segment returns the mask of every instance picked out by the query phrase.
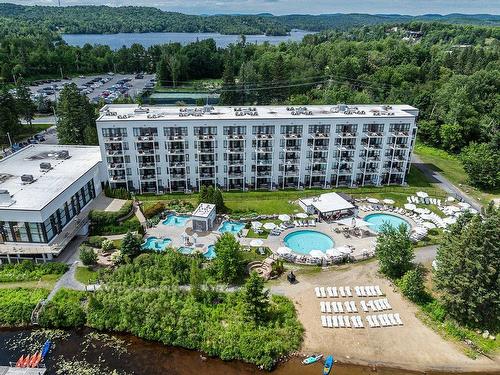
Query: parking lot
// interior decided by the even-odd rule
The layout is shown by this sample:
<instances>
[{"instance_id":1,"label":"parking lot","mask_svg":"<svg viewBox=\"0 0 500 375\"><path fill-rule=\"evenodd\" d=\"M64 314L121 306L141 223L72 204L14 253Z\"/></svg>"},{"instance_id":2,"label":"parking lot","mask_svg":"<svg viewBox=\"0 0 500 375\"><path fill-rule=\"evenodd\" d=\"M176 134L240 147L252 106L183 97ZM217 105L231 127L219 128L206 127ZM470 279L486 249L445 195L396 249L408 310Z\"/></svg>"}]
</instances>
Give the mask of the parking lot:
<instances>
[{"instance_id":1,"label":"parking lot","mask_svg":"<svg viewBox=\"0 0 500 375\"><path fill-rule=\"evenodd\" d=\"M102 75L83 76L67 79L57 79L38 81L39 85L31 85L30 88L34 99L41 95L45 98L55 101L65 84L76 83L81 92L88 96L91 101L97 102L102 98L106 103L110 103L117 99L124 97L130 97L134 98L143 93L147 87L154 87L154 74L135 75L133 74L100 74Z\"/></svg>"}]
</instances>

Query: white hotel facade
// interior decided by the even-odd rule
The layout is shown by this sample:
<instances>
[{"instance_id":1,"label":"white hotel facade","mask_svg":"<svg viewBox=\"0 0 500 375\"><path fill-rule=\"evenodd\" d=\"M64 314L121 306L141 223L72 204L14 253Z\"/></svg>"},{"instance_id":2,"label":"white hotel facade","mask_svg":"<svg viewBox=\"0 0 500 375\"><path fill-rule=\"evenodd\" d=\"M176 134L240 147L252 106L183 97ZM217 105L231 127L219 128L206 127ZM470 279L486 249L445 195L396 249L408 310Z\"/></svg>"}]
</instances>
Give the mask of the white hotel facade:
<instances>
[{"instance_id":1,"label":"white hotel facade","mask_svg":"<svg viewBox=\"0 0 500 375\"><path fill-rule=\"evenodd\" d=\"M102 108L97 123L101 153L111 186L122 187L141 193L156 193L198 190L202 184L211 184L225 190L245 190L319 187L323 188L354 187L373 185L405 184L416 136L418 109L407 105L381 105L284 107L279 106L237 107L144 107L129 105L107 105Z\"/></svg>"}]
</instances>

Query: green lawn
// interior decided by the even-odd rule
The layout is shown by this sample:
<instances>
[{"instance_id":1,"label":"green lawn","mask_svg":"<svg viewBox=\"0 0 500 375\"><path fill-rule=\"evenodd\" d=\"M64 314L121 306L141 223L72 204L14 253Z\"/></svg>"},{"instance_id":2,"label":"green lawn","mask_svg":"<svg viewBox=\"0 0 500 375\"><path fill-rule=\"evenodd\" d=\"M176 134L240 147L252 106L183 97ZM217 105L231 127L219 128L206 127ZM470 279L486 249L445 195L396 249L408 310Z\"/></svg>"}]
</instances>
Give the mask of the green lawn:
<instances>
[{"instance_id":1,"label":"green lawn","mask_svg":"<svg viewBox=\"0 0 500 375\"><path fill-rule=\"evenodd\" d=\"M88 267L83 266L79 266L76 270L75 277L76 280L84 284L89 284L94 283L97 278L98 272L93 270Z\"/></svg>"},{"instance_id":2,"label":"green lawn","mask_svg":"<svg viewBox=\"0 0 500 375\"><path fill-rule=\"evenodd\" d=\"M57 281L62 275L52 274L48 274L46 275L42 275L39 280L24 281L2 282L0 284L0 289L24 288L30 289L31 288L39 288L51 290L54 286Z\"/></svg>"},{"instance_id":3,"label":"green lawn","mask_svg":"<svg viewBox=\"0 0 500 375\"><path fill-rule=\"evenodd\" d=\"M427 164L435 171L440 173L455 185L461 189L466 193L470 195L484 205L495 198L499 198L500 194L500 191L481 191L469 185L467 181L467 175L464 170L461 161L454 155L447 153L446 151L424 145L418 142L415 148L415 153L420 157L423 162Z\"/></svg>"}]
</instances>

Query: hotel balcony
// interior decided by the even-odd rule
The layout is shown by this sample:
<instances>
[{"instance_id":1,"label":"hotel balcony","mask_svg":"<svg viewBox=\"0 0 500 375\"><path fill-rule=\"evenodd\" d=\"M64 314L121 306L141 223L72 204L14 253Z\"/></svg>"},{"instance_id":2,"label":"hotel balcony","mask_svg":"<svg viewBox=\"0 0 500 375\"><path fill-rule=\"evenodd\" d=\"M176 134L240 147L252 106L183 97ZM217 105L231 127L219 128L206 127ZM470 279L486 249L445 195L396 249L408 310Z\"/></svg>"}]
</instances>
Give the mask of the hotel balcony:
<instances>
[{"instance_id":1,"label":"hotel balcony","mask_svg":"<svg viewBox=\"0 0 500 375\"><path fill-rule=\"evenodd\" d=\"M242 172L228 172L228 178L233 179L240 179L244 177L244 173Z\"/></svg>"},{"instance_id":2,"label":"hotel balcony","mask_svg":"<svg viewBox=\"0 0 500 375\"><path fill-rule=\"evenodd\" d=\"M213 154L215 152L215 148L198 148L198 154Z\"/></svg>"},{"instance_id":3,"label":"hotel balcony","mask_svg":"<svg viewBox=\"0 0 500 375\"><path fill-rule=\"evenodd\" d=\"M351 150L355 150L356 146L355 144L343 144L345 145L336 144L335 146L338 150L342 151Z\"/></svg>"},{"instance_id":4,"label":"hotel balcony","mask_svg":"<svg viewBox=\"0 0 500 375\"><path fill-rule=\"evenodd\" d=\"M125 164L121 163L109 163L108 165L108 169L111 170L120 170L125 169Z\"/></svg>"},{"instance_id":5,"label":"hotel balcony","mask_svg":"<svg viewBox=\"0 0 500 375\"><path fill-rule=\"evenodd\" d=\"M147 135L149 136L136 136L135 138L135 142L140 143L148 143L155 142L155 136L151 135Z\"/></svg>"},{"instance_id":6,"label":"hotel balcony","mask_svg":"<svg viewBox=\"0 0 500 375\"><path fill-rule=\"evenodd\" d=\"M139 156L150 156L155 154L155 150L153 149L139 149L141 150L137 150L138 157Z\"/></svg>"},{"instance_id":7,"label":"hotel balcony","mask_svg":"<svg viewBox=\"0 0 500 375\"><path fill-rule=\"evenodd\" d=\"M233 134L229 134L225 136L227 140L231 140L240 141L245 139L245 135Z\"/></svg>"},{"instance_id":8,"label":"hotel balcony","mask_svg":"<svg viewBox=\"0 0 500 375\"><path fill-rule=\"evenodd\" d=\"M201 167L215 167L215 161L213 160L199 160L198 165Z\"/></svg>"},{"instance_id":9,"label":"hotel balcony","mask_svg":"<svg viewBox=\"0 0 500 375\"><path fill-rule=\"evenodd\" d=\"M216 140L216 136L214 135L198 135L197 138L198 141L209 142L214 142Z\"/></svg>"},{"instance_id":10,"label":"hotel balcony","mask_svg":"<svg viewBox=\"0 0 500 375\"><path fill-rule=\"evenodd\" d=\"M104 137L104 143L110 143L108 144L118 143L122 143L124 141L123 137L119 136L116 136L112 137Z\"/></svg>"},{"instance_id":11,"label":"hotel balcony","mask_svg":"<svg viewBox=\"0 0 500 375\"><path fill-rule=\"evenodd\" d=\"M329 161L325 158L311 158L311 164L327 164L328 162Z\"/></svg>"},{"instance_id":12,"label":"hotel balcony","mask_svg":"<svg viewBox=\"0 0 500 375\"><path fill-rule=\"evenodd\" d=\"M208 180L215 179L216 177L215 173L203 173L199 174L199 179L202 180Z\"/></svg>"},{"instance_id":13,"label":"hotel balcony","mask_svg":"<svg viewBox=\"0 0 500 375\"><path fill-rule=\"evenodd\" d=\"M343 138L355 138L357 137L357 133L355 132L336 132L337 136Z\"/></svg>"},{"instance_id":14,"label":"hotel balcony","mask_svg":"<svg viewBox=\"0 0 500 375\"><path fill-rule=\"evenodd\" d=\"M259 159L261 160L256 160L256 164L259 165L271 165L273 164L273 160L271 159Z\"/></svg>"},{"instance_id":15,"label":"hotel balcony","mask_svg":"<svg viewBox=\"0 0 500 375\"><path fill-rule=\"evenodd\" d=\"M395 131L391 131L390 134L395 137L409 137L410 134L409 131L405 131L393 130Z\"/></svg>"},{"instance_id":16,"label":"hotel balcony","mask_svg":"<svg viewBox=\"0 0 500 375\"><path fill-rule=\"evenodd\" d=\"M110 157L117 156L122 156L124 153L122 149L106 149L106 156Z\"/></svg>"},{"instance_id":17,"label":"hotel balcony","mask_svg":"<svg viewBox=\"0 0 500 375\"><path fill-rule=\"evenodd\" d=\"M321 133L313 133L315 134L310 134L310 137L313 139L329 139L330 137L330 135L329 134Z\"/></svg>"},{"instance_id":18,"label":"hotel balcony","mask_svg":"<svg viewBox=\"0 0 500 375\"><path fill-rule=\"evenodd\" d=\"M187 176L185 175L187 174L177 173L170 173L169 176L170 180L174 181L175 180L179 181L180 180L185 180Z\"/></svg>"},{"instance_id":19,"label":"hotel balcony","mask_svg":"<svg viewBox=\"0 0 500 375\"><path fill-rule=\"evenodd\" d=\"M257 149L256 147L256 152L259 153L271 153L273 152L273 148L271 147L258 147Z\"/></svg>"},{"instance_id":20,"label":"hotel balcony","mask_svg":"<svg viewBox=\"0 0 500 375\"><path fill-rule=\"evenodd\" d=\"M341 168L338 170L338 174L341 175L351 175L353 171L353 169L349 168Z\"/></svg>"},{"instance_id":21,"label":"hotel balcony","mask_svg":"<svg viewBox=\"0 0 500 375\"><path fill-rule=\"evenodd\" d=\"M287 159L283 159L283 165L299 165L300 163L301 158L285 158Z\"/></svg>"},{"instance_id":22,"label":"hotel balcony","mask_svg":"<svg viewBox=\"0 0 500 375\"><path fill-rule=\"evenodd\" d=\"M366 150L378 150L382 149L382 144L376 144L362 143L363 148Z\"/></svg>"},{"instance_id":23,"label":"hotel balcony","mask_svg":"<svg viewBox=\"0 0 500 375\"><path fill-rule=\"evenodd\" d=\"M274 134L259 134L255 135L255 137L257 140L272 140L274 136L272 135Z\"/></svg>"},{"instance_id":24,"label":"hotel balcony","mask_svg":"<svg viewBox=\"0 0 500 375\"><path fill-rule=\"evenodd\" d=\"M369 131L364 131L363 134L368 137L373 138L380 138L384 136L383 132L373 131L367 130Z\"/></svg>"},{"instance_id":25,"label":"hotel balcony","mask_svg":"<svg viewBox=\"0 0 500 375\"><path fill-rule=\"evenodd\" d=\"M389 144L389 147L392 149L401 150L399 149L404 150L408 149L408 144L402 144L392 143L394 144Z\"/></svg>"},{"instance_id":26,"label":"hotel balcony","mask_svg":"<svg viewBox=\"0 0 500 375\"><path fill-rule=\"evenodd\" d=\"M302 135L297 133L293 133L291 134L284 134L281 136L285 139L301 139Z\"/></svg>"},{"instance_id":27,"label":"hotel balcony","mask_svg":"<svg viewBox=\"0 0 500 375\"><path fill-rule=\"evenodd\" d=\"M286 170L281 173L286 177L296 177L300 175L300 171L298 170Z\"/></svg>"},{"instance_id":28,"label":"hotel balcony","mask_svg":"<svg viewBox=\"0 0 500 375\"><path fill-rule=\"evenodd\" d=\"M171 168L185 168L186 166L185 162L181 161L183 162L176 161L172 161L167 165Z\"/></svg>"},{"instance_id":29,"label":"hotel balcony","mask_svg":"<svg viewBox=\"0 0 500 375\"><path fill-rule=\"evenodd\" d=\"M139 179L142 181L156 181L156 175L154 174L139 174Z\"/></svg>"},{"instance_id":30,"label":"hotel balcony","mask_svg":"<svg viewBox=\"0 0 500 375\"><path fill-rule=\"evenodd\" d=\"M126 176L124 175L113 175L109 177L109 178L111 182L125 182L126 180Z\"/></svg>"},{"instance_id":31,"label":"hotel balcony","mask_svg":"<svg viewBox=\"0 0 500 375\"><path fill-rule=\"evenodd\" d=\"M167 150L167 154L174 155L181 155L185 153L187 151L183 148L170 148Z\"/></svg>"},{"instance_id":32,"label":"hotel balcony","mask_svg":"<svg viewBox=\"0 0 500 375\"><path fill-rule=\"evenodd\" d=\"M327 151L329 150L329 146L321 145L314 145L310 146L310 148L312 151Z\"/></svg>"},{"instance_id":33,"label":"hotel balcony","mask_svg":"<svg viewBox=\"0 0 500 375\"><path fill-rule=\"evenodd\" d=\"M233 154L240 154L245 152L245 149L241 147L235 147L233 148L228 148L226 149L226 153Z\"/></svg>"},{"instance_id":34,"label":"hotel balcony","mask_svg":"<svg viewBox=\"0 0 500 375\"><path fill-rule=\"evenodd\" d=\"M324 170L312 170L311 173L312 176L325 176L327 173L326 169Z\"/></svg>"},{"instance_id":35,"label":"hotel balcony","mask_svg":"<svg viewBox=\"0 0 500 375\"><path fill-rule=\"evenodd\" d=\"M155 163L153 162L139 162L138 165L139 165L139 169L155 169Z\"/></svg>"},{"instance_id":36,"label":"hotel balcony","mask_svg":"<svg viewBox=\"0 0 500 375\"><path fill-rule=\"evenodd\" d=\"M272 175L272 171L258 171L256 174L257 177L260 178L271 177Z\"/></svg>"},{"instance_id":37,"label":"hotel balcony","mask_svg":"<svg viewBox=\"0 0 500 375\"><path fill-rule=\"evenodd\" d=\"M242 159L228 159L227 162L228 166L244 165L244 160Z\"/></svg>"},{"instance_id":38,"label":"hotel balcony","mask_svg":"<svg viewBox=\"0 0 500 375\"><path fill-rule=\"evenodd\" d=\"M292 153L300 152L301 150L301 146L297 146L296 145L292 146L284 146L282 149L286 152L294 152Z\"/></svg>"},{"instance_id":39,"label":"hotel balcony","mask_svg":"<svg viewBox=\"0 0 500 375\"><path fill-rule=\"evenodd\" d=\"M167 139L167 141L172 142L181 142L185 140L186 138L185 136L181 135L178 135L174 136L169 136Z\"/></svg>"}]
</instances>

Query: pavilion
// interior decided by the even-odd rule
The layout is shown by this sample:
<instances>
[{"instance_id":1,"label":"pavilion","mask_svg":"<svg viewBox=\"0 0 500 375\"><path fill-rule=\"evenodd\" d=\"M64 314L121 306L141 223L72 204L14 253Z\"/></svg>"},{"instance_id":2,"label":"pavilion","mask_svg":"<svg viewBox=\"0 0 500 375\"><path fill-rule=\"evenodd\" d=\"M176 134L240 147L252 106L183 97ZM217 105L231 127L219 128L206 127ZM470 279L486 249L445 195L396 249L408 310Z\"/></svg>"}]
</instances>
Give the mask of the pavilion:
<instances>
[{"instance_id":1,"label":"pavilion","mask_svg":"<svg viewBox=\"0 0 500 375\"><path fill-rule=\"evenodd\" d=\"M345 217L356 216L356 207L352 202L354 200L345 194L341 194L333 192L309 198L305 198L299 199L299 205L309 214L317 214L319 218L323 219L327 221L332 220L338 220Z\"/></svg>"}]
</instances>

